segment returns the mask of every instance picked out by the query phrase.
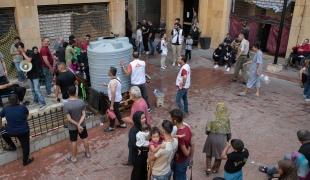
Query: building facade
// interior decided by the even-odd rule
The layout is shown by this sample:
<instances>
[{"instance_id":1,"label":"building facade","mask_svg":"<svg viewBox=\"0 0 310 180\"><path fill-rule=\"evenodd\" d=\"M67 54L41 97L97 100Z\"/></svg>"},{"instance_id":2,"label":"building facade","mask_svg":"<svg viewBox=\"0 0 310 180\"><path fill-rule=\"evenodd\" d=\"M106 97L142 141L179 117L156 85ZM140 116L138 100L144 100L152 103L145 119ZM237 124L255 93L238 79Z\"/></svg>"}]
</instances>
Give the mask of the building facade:
<instances>
[{"instance_id":1,"label":"building facade","mask_svg":"<svg viewBox=\"0 0 310 180\"><path fill-rule=\"evenodd\" d=\"M183 25L187 25L186 16L192 16L191 8L194 8L197 12L202 37L211 37L211 48L216 48L223 40L226 34L231 31L233 21L232 17L238 16L242 20L248 20L250 16L252 19L258 22L255 36L258 36L262 24L273 25L273 34L269 35L268 33L266 38L277 38L278 29L277 28L279 24L284 0L161 0L161 19L165 20L168 30L173 29L174 18L180 18ZM284 35L281 42L282 55L288 56L291 51L291 48L297 44L301 43L306 38L310 38L309 24L310 20L310 0L289 0L289 5L286 16ZM275 46L274 43L269 43L277 40L271 39L268 43L272 44L269 46ZM275 47L268 47L273 50ZM273 54L272 50L269 52Z\"/></svg>"},{"instance_id":2,"label":"building facade","mask_svg":"<svg viewBox=\"0 0 310 180\"><path fill-rule=\"evenodd\" d=\"M41 38L50 37L52 45L58 37L64 37L66 40L73 33L77 38L82 39L86 34L90 34L94 39L103 36L110 36L112 32L121 36L125 35L125 0L0 0L0 51L4 54L6 63L9 71L9 75L14 77L15 71L14 67L11 65L12 59L9 52L9 48L13 42L14 36L19 36L25 44L26 48L30 49L34 46L40 47L41 43Z\"/></svg>"}]
</instances>

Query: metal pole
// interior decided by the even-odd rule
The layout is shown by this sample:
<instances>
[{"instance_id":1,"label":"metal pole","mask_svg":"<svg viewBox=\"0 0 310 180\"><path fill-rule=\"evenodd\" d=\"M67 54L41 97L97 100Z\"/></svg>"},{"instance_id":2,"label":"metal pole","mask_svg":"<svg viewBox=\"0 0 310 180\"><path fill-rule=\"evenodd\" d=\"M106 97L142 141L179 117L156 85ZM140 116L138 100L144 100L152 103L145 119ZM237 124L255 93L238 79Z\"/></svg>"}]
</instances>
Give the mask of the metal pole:
<instances>
[{"instance_id":1,"label":"metal pole","mask_svg":"<svg viewBox=\"0 0 310 180\"><path fill-rule=\"evenodd\" d=\"M274 64L277 64L279 53L280 46L281 42L282 34L284 25L286 10L287 10L287 6L288 0L284 0L283 8L281 18L279 29L278 37L277 38L277 42L275 55L274 60Z\"/></svg>"}]
</instances>

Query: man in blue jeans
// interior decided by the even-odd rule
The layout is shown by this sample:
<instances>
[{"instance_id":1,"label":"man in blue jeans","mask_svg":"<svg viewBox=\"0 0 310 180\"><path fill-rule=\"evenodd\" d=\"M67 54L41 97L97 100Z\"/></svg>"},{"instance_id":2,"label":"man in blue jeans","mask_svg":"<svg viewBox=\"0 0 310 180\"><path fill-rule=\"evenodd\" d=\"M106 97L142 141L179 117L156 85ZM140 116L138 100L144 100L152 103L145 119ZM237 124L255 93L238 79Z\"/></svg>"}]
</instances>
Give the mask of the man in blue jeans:
<instances>
[{"instance_id":1,"label":"man in blue jeans","mask_svg":"<svg viewBox=\"0 0 310 180\"><path fill-rule=\"evenodd\" d=\"M177 93L176 94L176 103L179 108L182 112L187 114L189 112L188 109L188 104L187 93L191 83L191 71L190 67L187 63L187 58L186 60L185 56L181 56L180 58L179 56L178 62L181 67L178 73L176 80Z\"/></svg>"},{"instance_id":2,"label":"man in blue jeans","mask_svg":"<svg viewBox=\"0 0 310 180\"><path fill-rule=\"evenodd\" d=\"M192 133L190 127L183 122L183 115L182 111L178 110L174 110L169 113L173 122L175 122L177 129L176 135L178 136L178 148L175 155L173 167L173 179L176 180L185 180L187 179L186 174L187 169L190 165L193 157L193 150L194 150L193 146L191 142L192 137Z\"/></svg>"},{"instance_id":3,"label":"man in blue jeans","mask_svg":"<svg viewBox=\"0 0 310 180\"><path fill-rule=\"evenodd\" d=\"M40 110L43 110L46 106L45 98L43 97L40 89L40 85L39 81L42 70L41 63L41 58L37 47L33 47L32 50L33 51L27 50L27 52L24 48L24 44L23 43L19 43L17 44L19 52L21 53L25 60L32 63L32 69L28 72L27 73L27 77L30 81L31 88L33 96L34 103L39 103L40 105Z\"/></svg>"},{"instance_id":4,"label":"man in blue jeans","mask_svg":"<svg viewBox=\"0 0 310 180\"><path fill-rule=\"evenodd\" d=\"M42 67L43 73L45 78L46 90L48 96L51 96L52 90L52 82L54 69L53 71L53 65L54 61L51 53L49 49L49 38L44 38L42 41L42 46L40 52L41 58L42 56Z\"/></svg>"}]
</instances>

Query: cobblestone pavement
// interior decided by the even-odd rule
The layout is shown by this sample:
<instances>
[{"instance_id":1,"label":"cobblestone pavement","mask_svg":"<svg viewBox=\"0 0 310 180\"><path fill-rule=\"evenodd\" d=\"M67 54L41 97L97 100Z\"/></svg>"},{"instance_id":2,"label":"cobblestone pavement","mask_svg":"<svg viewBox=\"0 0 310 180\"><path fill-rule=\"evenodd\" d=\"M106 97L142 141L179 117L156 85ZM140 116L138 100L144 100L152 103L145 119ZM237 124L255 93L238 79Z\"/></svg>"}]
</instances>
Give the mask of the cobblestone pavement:
<instances>
[{"instance_id":1,"label":"cobblestone pavement","mask_svg":"<svg viewBox=\"0 0 310 180\"><path fill-rule=\"evenodd\" d=\"M199 54L194 54L191 63L192 69L192 86L189 93L190 115L184 120L193 127L194 136L193 140L197 146L194 158L193 180L210 179L214 176L206 177L205 172L205 156L201 151L206 138L204 133L207 120L212 119L216 103L223 100L228 107L231 115L232 136L243 140L250 153L250 158L244 169L245 175L245 180L262 180L267 179L264 175L258 172L257 168L260 163L271 164L282 158L284 154L298 149L300 145L296 136L296 131L301 128L310 128L310 104L305 103L301 94L302 90L292 77L293 82L275 78L271 78L271 83L262 87L262 96L258 98L251 94L247 97L240 97L235 95L243 89L243 85L229 82L231 74L218 70L211 69L212 63ZM65 159L69 151L69 141L67 140L51 146L33 154L35 158L34 163L26 167L22 167L20 160L8 164L0 168L0 179L57 179L126 180L130 179L131 167L121 165L127 158L127 135L129 128L110 133L104 133L102 126L89 130L92 155L91 159L84 158L82 153L83 147L79 145L78 163L74 164L68 163ZM152 114L155 124L159 124L164 119L168 118L168 110L175 108L175 77L177 72L176 68L170 67L165 71L160 71L158 66L160 57L148 59L148 71L152 78L152 82L149 86L149 95L154 106L154 97L150 94L155 88L161 90L165 93L165 106L161 108L155 108ZM217 177L223 175L223 162L222 167Z\"/></svg>"}]
</instances>

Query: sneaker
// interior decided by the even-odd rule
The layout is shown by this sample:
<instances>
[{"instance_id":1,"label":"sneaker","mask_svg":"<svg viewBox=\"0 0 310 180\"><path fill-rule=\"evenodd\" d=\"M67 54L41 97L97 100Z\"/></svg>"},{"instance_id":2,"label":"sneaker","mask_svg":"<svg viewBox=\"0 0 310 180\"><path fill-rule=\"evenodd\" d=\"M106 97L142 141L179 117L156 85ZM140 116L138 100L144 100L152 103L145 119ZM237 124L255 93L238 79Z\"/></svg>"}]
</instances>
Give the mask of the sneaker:
<instances>
[{"instance_id":1,"label":"sneaker","mask_svg":"<svg viewBox=\"0 0 310 180\"><path fill-rule=\"evenodd\" d=\"M117 128L127 128L127 126L124 122L123 124L117 125Z\"/></svg>"},{"instance_id":2,"label":"sneaker","mask_svg":"<svg viewBox=\"0 0 310 180\"><path fill-rule=\"evenodd\" d=\"M29 101L25 101L21 104L25 105L23 106L27 106L31 103Z\"/></svg>"},{"instance_id":3,"label":"sneaker","mask_svg":"<svg viewBox=\"0 0 310 180\"><path fill-rule=\"evenodd\" d=\"M229 66L226 70L226 72L229 72L230 70Z\"/></svg>"},{"instance_id":4,"label":"sneaker","mask_svg":"<svg viewBox=\"0 0 310 180\"><path fill-rule=\"evenodd\" d=\"M39 111L45 110L44 109L48 106L45 105L43 105L39 107Z\"/></svg>"},{"instance_id":5,"label":"sneaker","mask_svg":"<svg viewBox=\"0 0 310 180\"><path fill-rule=\"evenodd\" d=\"M50 98L55 98L56 96L55 95L51 93L52 94L48 94L47 97Z\"/></svg>"},{"instance_id":6,"label":"sneaker","mask_svg":"<svg viewBox=\"0 0 310 180\"><path fill-rule=\"evenodd\" d=\"M173 63L172 66L175 66L175 63Z\"/></svg>"},{"instance_id":7,"label":"sneaker","mask_svg":"<svg viewBox=\"0 0 310 180\"><path fill-rule=\"evenodd\" d=\"M23 166L27 166L28 165L34 161L34 158L33 157L29 158L26 162L23 162Z\"/></svg>"},{"instance_id":8,"label":"sneaker","mask_svg":"<svg viewBox=\"0 0 310 180\"><path fill-rule=\"evenodd\" d=\"M148 56L149 52L150 51L146 51L145 55L146 53Z\"/></svg>"},{"instance_id":9,"label":"sneaker","mask_svg":"<svg viewBox=\"0 0 310 180\"><path fill-rule=\"evenodd\" d=\"M163 70L167 69L165 67L161 67L162 71Z\"/></svg>"},{"instance_id":10,"label":"sneaker","mask_svg":"<svg viewBox=\"0 0 310 180\"><path fill-rule=\"evenodd\" d=\"M111 132L115 130L115 128L113 128L109 127L105 129L104 132Z\"/></svg>"},{"instance_id":11,"label":"sneaker","mask_svg":"<svg viewBox=\"0 0 310 180\"><path fill-rule=\"evenodd\" d=\"M164 65L165 68L168 68L166 67L168 66Z\"/></svg>"},{"instance_id":12,"label":"sneaker","mask_svg":"<svg viewBox=\"0 0 310 180\"><path fill-rule=\"evenodd\" d=\"M153 109L152 108L148 108L148 111L149 113L153 111Z\"/></svg>"},{"instance_id":13,"label":"sneaker","mask_svg":"<svg viewBox=\"0 0 310 180\"><path fill-rule=\"evenodd\" d=\"M214 65L214 67L216 70L219 66L218 65Z\"/></svg>"},{"instance_id":14,"label":"sneaker","mask_svg":"<svg viewBox=\"0 0 310 180\"><path fill-rule=\"evenodd\" d=\"M310 98L306 98L305 100L306 102L310 102Z\"/></svg>"}]
</instances>

